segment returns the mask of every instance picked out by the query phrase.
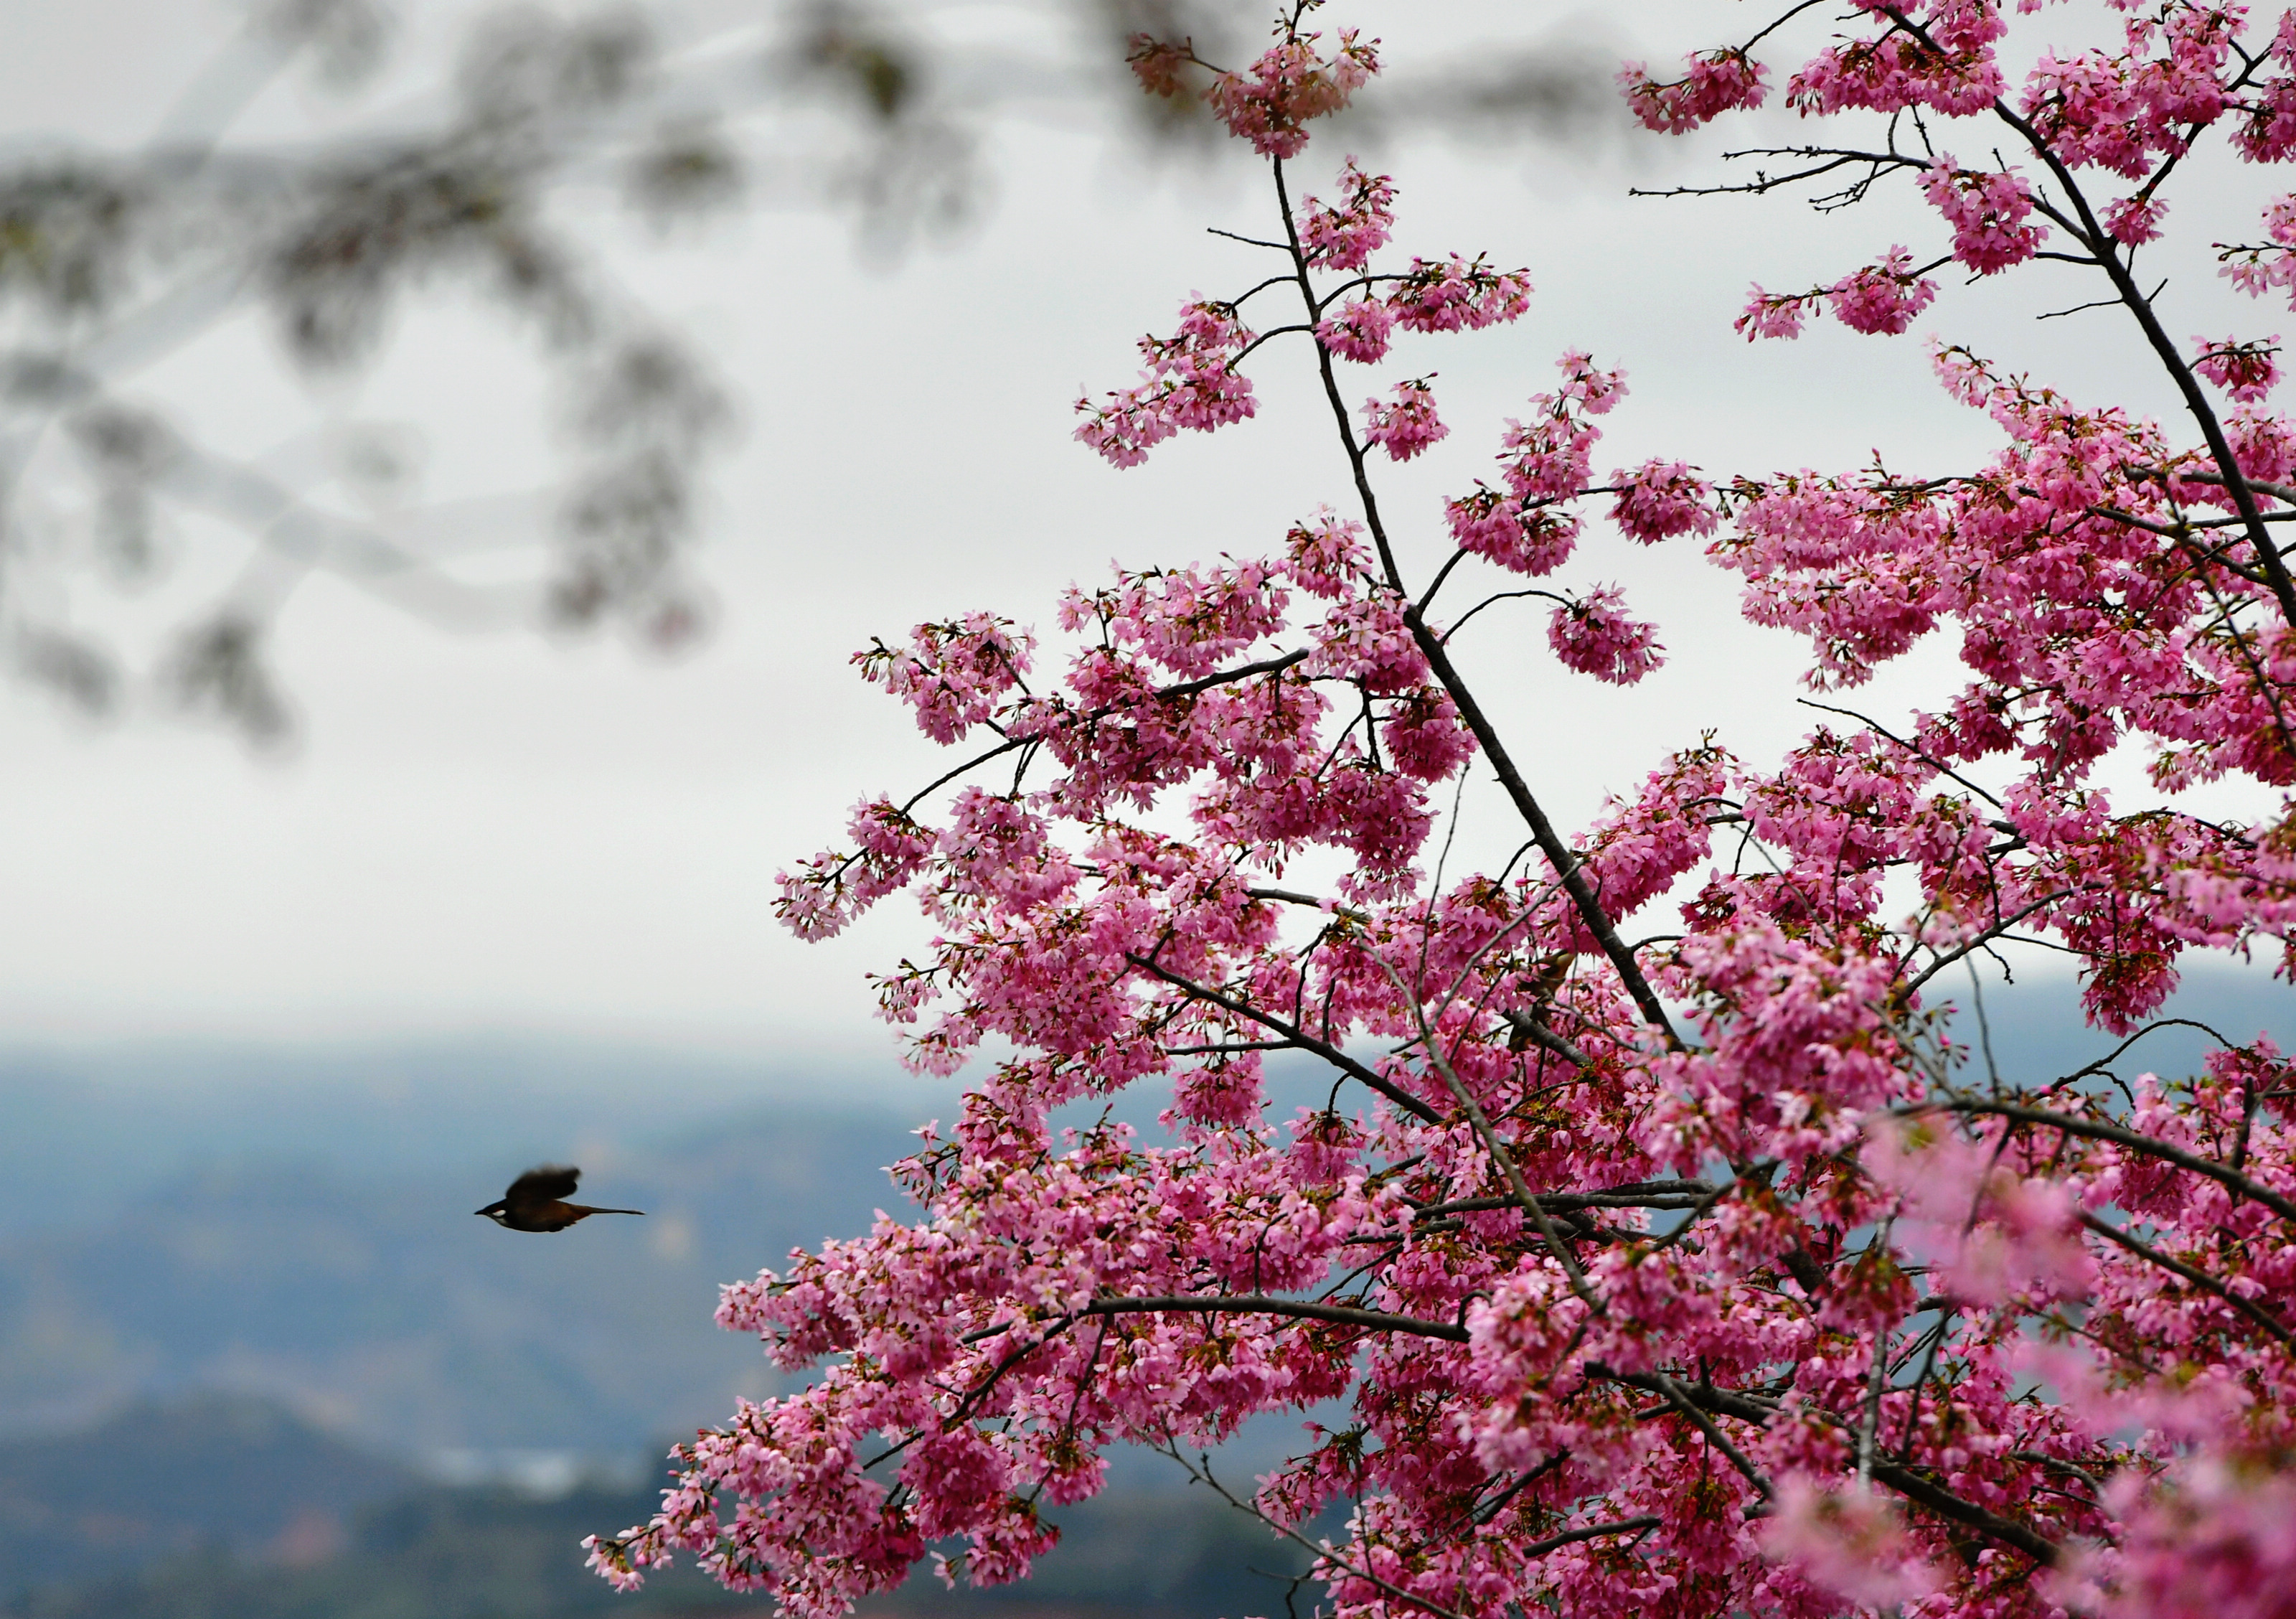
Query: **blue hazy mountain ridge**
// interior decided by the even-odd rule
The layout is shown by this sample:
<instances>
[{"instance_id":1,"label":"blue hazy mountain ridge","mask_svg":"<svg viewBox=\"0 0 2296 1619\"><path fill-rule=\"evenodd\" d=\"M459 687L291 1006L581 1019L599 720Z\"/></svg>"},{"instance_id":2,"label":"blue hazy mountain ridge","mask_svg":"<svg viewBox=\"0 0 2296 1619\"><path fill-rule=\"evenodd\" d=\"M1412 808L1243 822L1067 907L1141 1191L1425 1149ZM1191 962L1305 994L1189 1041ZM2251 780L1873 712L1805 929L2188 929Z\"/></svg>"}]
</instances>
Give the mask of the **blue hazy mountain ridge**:
<instances>
[{"instance_id":1,"label":"blue hazy mountain ridge","mask_svg":"<svg viewBox=\"0 0 2296 1619\"><path fill-rule=\"evenodd\" d=\"M528 1160L379 1175L312 1160L220 1159L134 1190L107 1216L67 1229L34 1229L0 1238L0 1433L74 1426L127 1401L209 1386L265 1393L341 1433L414 1459L470 1447L621 1451L722 1418L734 1397L775 1386L756 1343L714 1327L717 1286L832 1236L865 1229L875 1208L895 1201L882 1168L910 1145L897 1121L781 1108L664 1146L623 1149L590 1172L585 1189L650 1212L645 1220L598 1221L549 1237L507 1234L471 1214ZM451 1138L463 1122L444 1109L436 1128Z\"/></svg>"},{"instance_id":2,"label":"blue hazy mountain ridge","mask_svg":"<svg viewBox=\"0 0 2296 1619\"><path fill-rule=\"evenodd\" d=\"M0 1440L0 1517L11 1529L0 1553L0 1617L24 1619L562 1619L583 1614L642 1615L767 1610L758 1599L721 1593L685 1560L636 1598L618 1595L582 1569L581 1536L641 1519L654 1505L647 1487L586 1480L546 1495L501 1487L449 1487L421 1481L384 1459L332 1439L268 1401L247 1396L205 1394L170 1405L133 1407L94 1428L43 1439ZM995 1615L1016 1611L1129 1619L1269 1610L1305 1559L1209 1494L1118 1492L1054 1512L1062 1542L1019 1590L946 1592L929 1576L870 1605L870 1614Z\"/></svg>"},{"instance_id":3,"label":"blue hazy mountain ridge","mask_svg":"<svg viewBox=\"0 0 2296 1619\"><path fill-rule=\"evenodd\" d=\"M875 1210L906 1211L882 1168L913 1146L915 1122L957 1111L953 1089L902 1077L890 1061L791 1075L730 1062L502 1043L330 1055L141 1050L0 1062L0 1435L83 1426L132 1401L214 1388L262 1393L338 1434L431 1467L450 1452L537 1451L634 1459L664 1438L723 1419L734 1397L782 1387L752 1342L714 1327L716 1286L825 1239L865 1232ZM2113 1040L2083 1025L2069 983L1993 983L1985 991L1995 1062L2011 1082L2046 1081L2112 1049ZM506 1234L470 1214L527 1163L558 1156L584 1163L586 1194L652 1212L545 1237ZM2293 1047L2291 993L2261 972L2200 971L2169 1008L2243 1039L2266 1028ZM2119 1069L2188 1070L2204 1042L2175 1030L2150 1037ZM1321 1103L1325 1086L1302 1071L1274 1086L1286 1102ZM1151 1089L1124 1100L1125 1115L1149 1128L1161 1099ZM1969 985L1939 982L1934 999L1971 1006ZM1288 1446L1298 1423L1269 1418L1268 1443ZM1975 1020L1964 1012L1956 1031L1974 1047Z\"/></svg>"},{"instance_id":4,"label":"blue hazy mountain ridge","mask_svg":"<svg viewBox=\"0 0 2296 1619\"><path fill-rule=\"evenodd\" d=\"M79 1429L128 1403L216 1388L265 1394L332 1432L447 1478L545 1477L588 1467L631 1477L670 1439L724 1418L736 1398L785 1387L752 1339L720 1331L712 1320L718 1285L870 1225L877 1209L910 1213L883 1167L914 1147L917 1122L955 1114L954 1088L860 1067L793 1079L644 1052L605 1056L489 1046L346 1054L187 1053L179 1067L160 1049L0 1064L0 1108L20 1127L0 1136L0 1436ZM592 1221L557 1236L510 1235L470 1214L520 1168L545 1157L582 1162L586 1195L651 1211L644 1220ZM1234 1463L1246 1478L1293 1447L1300 1423L1287 1415L1251 1425ZM1170 1492L1184 1482L1166 1461L1127 1455L1112 1474L1126 1488ZM70 1221L40 1204L61 1165L88 1170ZM1128 1104L1152 1128L1156 1099L1144 1094Z\"/></svg>"},{"instance_id":5,"label":"blue hazy mountain ridge","mask_svg":"<svg viewBox=\"0 0 2296 1619\"><path fill-rule=\"evenodd\" d=\"M926 1086L902 1074L889 1050L841 1064L776 1065L652 1049L508 1039L313 1048L157 1042L70 1051L0 1048L0 1101L10 1128L0 1135L0 1234L78 1227L112 1218L135 1198L194 1171L249 1161L292 1162L375 1179L468 1171L472 1189L499 1185L524 1163L571 1155L601 1166L627 1145L657 1146L790 1105L808 1118L891 1123L890 1141L934 1100Z\"/></svg>"},{"instance_id":6,"label":"blue hazy mountain ridge","mask_svg":"<svg viewBox=\"0 0 2296 1619\"><path fill-rule=\"evenodd\" d=\"M9 1526L4 1549L0 1551L0 1600L25 1590L119 1572L168 1556L217 1551L272 1562L315 1562L340 1549L346 1524L362 1509L411 1491L421 1482L404 1467L320 1433L269 1401L244 1395L207 1393L168 1407L132 1407L93 1429L35 1439L0 1441L0 1520Z\"/></svg>"},{"instance_id":7,"label":"blue hazy mountain ridge","mask_svg":"<svg viewBox=\"0 0 2296 1619\"><path fill-rule=\"evenodd\" d=\"M696 1619L709 1613L767 1619L770 1599L720 1591L684 1557L635 1596L616 1593L583 1568L582 1536L641 1518L652 1504L647 1492L590 1483L546 1498L509 1490L419 1486L337 1516L314 1508L299 1513L272 1541L218 1535L192 1549L152 1552L122 1541L65 1540L48 1549L47 1568L71 1572L11 1586L9 1567L0 1565L0 1619ZM1300 1551L1201 1490L1185 1496L1113 1492L1047 1514L1061 1531L1060 1543L1018 1587L947 1590L922 1568L904 1587L864 1604L861 1619L948 1618L1163 1619L1277 1611L1307 1563ZM209 1491L216 1507L259 1515L263 1486L240 1492L241 1478L173 1469L163 1457L151 1481L178 1498ZM242 1444L231 1458L242 1463L261 1459L264 1449ZM155 1523L177 1545L189 1537L184 1524ZM102 1502L89 1521L114 1524L119 1515ZM0 1441L0 1477L7 1474L15 1448Z\"/></svg>"}]
</instances>

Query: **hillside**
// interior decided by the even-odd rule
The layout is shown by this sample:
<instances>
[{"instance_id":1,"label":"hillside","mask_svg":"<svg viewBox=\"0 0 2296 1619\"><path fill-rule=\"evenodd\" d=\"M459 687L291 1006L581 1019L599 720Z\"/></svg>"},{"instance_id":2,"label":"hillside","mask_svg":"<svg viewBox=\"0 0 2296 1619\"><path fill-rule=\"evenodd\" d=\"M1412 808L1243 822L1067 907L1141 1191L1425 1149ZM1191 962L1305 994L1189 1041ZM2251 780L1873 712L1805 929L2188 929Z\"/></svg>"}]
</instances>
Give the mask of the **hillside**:
<instances>
[{"instance_id":1,"label":"hillside","mask_svg":"<svg viewBox=\"0 0 2296 1619\"><path fill-rule=\"evenodd\" d=\"M224 1162L177 1173L85 1226L0 1234L0 1434L85 1424L129 1401L207 1387L264 1392L344 1434L414 1461L453 1451L564 1449L617 1455L721 1417L736 1393L759 1394L774 1385L756 1345L719 1331L711 1320L718 1285L865 1222L895 1196L881 1169L911 1143L895 1122L786 1109L668 1145L597 1151L588 1165L590 1188L650 1212L647 1220L600 1220L554 1237L509 1234L472 1216L528 1159L511 1155L483 1168L404 1170L385 1178L312 1161Z\"/></svg>"},{"instance_id":2,"label":"hillside","mask_svg":"<svg viewBox=\"0 0 2296 1619\"><path fill-rule=\"evenodd\" d=\"M500 1488L459 1489L414 1483L390 1464L325 1439L263 1401L210 1397L175 1409L146 1409L70 1438L0 1444L0 1507L14 1532L0 1566L0 1613L11 1619L580 1619L580 1615L765 1613L758 1599L726 1595L688 1566L652 1579L643 1595L621 1597L582 1569L581 1536L640 1520L655 1504L650 1490L589 1485L545 1499ZM1303 1565L1300 1554L1226 1506L1199 1495L1120 1493L1054 1513L1064 1540L1026 1585L998 1592L945 1591L927 1571L866 1610L881 1615L1041 1615L1043 1619L1162 1619L1270 1610Z\"/></svg>"},{"instance_id":3,"label":"hillside","mask_svg":"<svg viewBox=\"0 0 2296 1619\"><path fill-rule=\"evenodd\" d=\"M171 1556L197 1551L296 1566L332 1557L346 1544L348 1524L361 1509L415 1487L407 1468L323 1434L270 1401L209 1393L171 1407L137 1406L88 1431L0 1443L0 1522L9 1525L6 1549L0 1557L0 1598L34 1586L127 1571Z\"/></svg>"}]
</instances>

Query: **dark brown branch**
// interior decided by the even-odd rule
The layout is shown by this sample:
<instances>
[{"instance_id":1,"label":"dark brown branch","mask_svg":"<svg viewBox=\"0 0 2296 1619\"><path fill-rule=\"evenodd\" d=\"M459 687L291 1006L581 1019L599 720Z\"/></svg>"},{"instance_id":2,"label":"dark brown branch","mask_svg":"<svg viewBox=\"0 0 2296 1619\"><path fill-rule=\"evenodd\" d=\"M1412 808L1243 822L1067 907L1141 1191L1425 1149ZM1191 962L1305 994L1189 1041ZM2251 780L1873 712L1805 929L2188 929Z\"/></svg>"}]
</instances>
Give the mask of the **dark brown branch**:
<instances>
[{"instance_id":1,"label":"dark brown branch","mask_svg":"<svg viewBox=\"0 0 2296 1619\"><path fill-rule=\"evenodd\" d=\"M1156 688L1135 701L1155 701L1192 696L1217 686L1288 669L1305 660L1310 654L1304 650L1281 657L1245 665L1169 686ZM1043 742L1044 733L1034 733L1029 736L1013 737L951 769L915 793L900 807L905 816L932 792L983 764L1013 752ZM1087 724L1122 711L1130 703L1104 705L1061 718L1059 723L1066 725Z\"/></svg>"},{"instance_id":2,"label":"dark brown branch","mask_svg":"<svg viewBox=\"0 0 2296 1619\"><path fill-rule=\"evenodd\" d=\"M2149 299L2143 293L2128 265L2111 248L2112 237L2096 218L2070 168L2030 121L2018 114L2006 102L1997 98L1992 107L1996 116L2015 131L2049 170L2080 218L2078 224L2057 217L2094 256L2174 383L2202 432L2248 531L2285 624L2296 627L2296 584L2259 519L2259 508L2219 420L2193 370L2161 324ZM1926 29L1893 4L1882 12L1932 50L1939 48ZM2057 211L2043 202L2042 211L2054 215Z\"/></svg>"},{"instance_id":3,"label":"dark brown branch","mask_svg":"<svg viewBox=\"0 0 2296 1619\"><path fill-rule=\"evenodd\" d=\"M1716 1189L1702 1179L1653 1183L1584 1193L1537 1193L1541 1206L1558 1212L1570 1212L1587 1208L1650 1208L1668 1210L1695 1207ZM1431 1219L1456 1213L1496 1211L1520 1207L1513 1196L1484 1196L1448 1200L1414 1208L1414 1219Z\"/></svg>"},{"instance_id":4,"label":"dark brown branch","mask_svg":"<svg viewBox=\"0 0 2296 1619\"><path fill-rule=\"evenodd\" d=\"M2054 1566L2062 1555L2058 1546L2025 1524L2001 1517L1956 1495L1906 1467L1876 1459L1871 1476L1915 1504L2028 1556L2046 1566ZM1777 1414L1774 1403L1735 1392L1699 1385L1685 1385L1644 1374L1626 1374L1591 1365L1588 1371L1608 1381L1670 1397L1667 1385L1671 1383L1682 1400L1708 1411L1764 1426ZM1841 1418L1819 1412L1838 1426L1848 1426Z\"/></svg>"},{"instance_id":5,"label":"dark brown branch","mask_svg":"<svg viewBox=\"0 0 2296 1619\"><path fill-rule=\"evenodd\" d=\"M1283 243L1269 242L1247 236L1216 227L1206 227L1209 234L1236 242L1242 244L1271 249L1281 251L1288 251Z\"/></svg>"},{"instance_id":6,"label":"dark brown branch","mask_svg":"<svg viewBox=\"0 0 2296 1619\"><path fill-rule=\"evenodd\" d=\"M1586 875L1578 857L1560 836L1507 753L1495 728L1448 658L1447 651L1414 606L1405 606L1402 614L1431 670L1450 696L1588 929L1646 1021L1661 1034L1671 1049L1682 1049L1682 1040L1630 949L1620 935Z\"/></svg>"},{"instance_id":7,"label":"dark brown branch","mask_svg":"<svg viewBox=\"0 0 2296 1619\"><path fill-rule=\"evenodd\" d=\"M2199 1269L2162 1252L2084 1211L2079 1215L2081 1226L2147 1262L2193 1284L2239 1311L2284 1345L2296 1346L2288 1328L2251 1302L2232 1292L2227 1286Z\"/></svg>"},{"instance_id":8,"label":"dark brown branch","mask_svg":"<svg viewBox=\"0 0 2296 1619\"><path fill-rule=\"evenodd\" d=\"M1125 959L1137 969L1234 1015L1276 1031L1290 1043L1323 1058L1424 1122L1440 1123L1439 1113L1336 1047L1309 1034L1294 1024L1168 970L1147 957L1128 952Z\"/></svg>"},{"instance_id":9,"label":"dark brown branch","mask_svg":"<svg viewBox=\"0 0 2296 1619\"><path fill-rule=\"evenodd\" d=\"M1331 352L1319 337L1316 341L1319 372L1385 580L1402 603L1401 615L1437 678L1458 709L1554 869L1644 1017L1678 1050L1682 1044L1655 993L1607 916L1572 851L1554 830L1443 647L1409 597L1369 479L1365 451L1356 434L1332 366ZM1311 318L1317 307L1309 266L1300 243L1281 159L1271 164L1287 242L1292 245L1297 279Z\"/></svg>"},{"instance_id":10,"label":"dark brown branch","mask_svg":"<svg viewBox=\"0 0 2296 1619\"><path fill-rule=\"evenodd\" d=\"M2172 1145L2107 1122L2063 1114L2019 1103L1968 1097L1945 1097L1916 1103L1894 1111L1907 1115L1936 1111L1998 1116L2125 1146L2203 1176L2267 1208L2291 1222L2296 1222L2296 1204L2224 1164L2195 1155Z\"/></svg>"},{"instance_id":11,"label":"dark brown branch","mask_svg":"<svg viewBox=\"0 0 2296 1619\"><path fill-rule=\"evenodd\" d=\"M1561 1036L1533 1014L1519 1010L1502 1013L1502 1017L1519 1036L1583 1070L1593 1067L1592 1058L1573 1043Z\"/></svg>"},{"instance_id":12,"label":"dark brown branch","mask_svg":"<svg viewBox=\"0 0 2296 1619\"><path fill-rule=\"evenodd\" d=\"M1305 661L1309 654L1306 649L1284 656L1242 666L1171 686L1158 688L1153 694L1157 699L1190 696L1221 685L1232 683L1263 674L1275 673Z\"/></svg>"},{"instance_id":13,"label":"dark brown branch","mask_svg":"<svg viewBox=\"0 0 2296 1619\"><path fill-rule=\"evenodd\" d=\"M1080 1314L1110 1316L1136 1313L1217 1313L1264 1314L1323 1321L1361 1328L1464 1343L1470 1335L1464 1327L1384 1312L1308 1301L1285 1300L1262 1294L1236 1295L1178 1295L1095 1299L1083 1307Z\"/></svg>"},{"instance_id":14,"label":"dark brown branch","mask_svg":"<svg viewBox=\"0 0 2296 1619\"><path fill-rule=\"evenodd\" d=\"M1252 887L1246 891L1249 897L1257 900L1290 904L1319 910L1324 908L1326 902L1316 896L1295 891L1272 887Z\"/></svg>"},{"instance_id":15,"label":"dark brown branch","mask_svg":"<svg viewBox=\"0 0 2296 1619\"><path fill-rule=\"evenodd\" d=\"M1515 1549L1513 1555L1525 1558L1533 1557L1576 1542L1611 1535L1642 1533L1659 1526L1663 1520L1653 1515L1644 1516L1586 1526L1555 1534Z\"/></svg>"},{"instance_id":16,"label":"dark brown branch","mask_svg":"<svg viewBox=\"0 0 2296 1619\"><path fill-rule=\"evenodd\" d=\"M1872 1478L1939 1516L1959 1524L2030 1557L2044 1566L2055 1566L2062 1555L2060 1547L2023 1524L1999 1516L1959 1497L1899 1464L1876 1459L1872 1466Z\"/></svg>"},{"instance_id":17,"label":"dark brown branch","mask_svg":"<svg viewBox=\"0 0 2296 1619\"><path fill-rule=\"evenodd\" d=\"M2220 1047L2229 1049L2236 1045L2213 1026L2196 1020L2181 1017L2169 1017L2152 1021L2128 1036L2106 1055L2053 1081L2050 1089L2054 1089L2091 1074L2107 1072L2109 1065L2152 1032L2172 1027L2184 1027L2199 1031L2210 1036Z\"/></svg>"},{"instance_id":18,"label":"dark brown branch","mask_svg":"<svg viewBox=\"0 0 2296 1619\"><path fill-rule=\"evenodd\" d=\"M2247 489L2296 505L2296 486L2251 478L2243 478L2243 481ZM2171 475L2185 481L2226 487L2227 481L2221 473L2176 471Z\"/></svg>"}]
</instances>

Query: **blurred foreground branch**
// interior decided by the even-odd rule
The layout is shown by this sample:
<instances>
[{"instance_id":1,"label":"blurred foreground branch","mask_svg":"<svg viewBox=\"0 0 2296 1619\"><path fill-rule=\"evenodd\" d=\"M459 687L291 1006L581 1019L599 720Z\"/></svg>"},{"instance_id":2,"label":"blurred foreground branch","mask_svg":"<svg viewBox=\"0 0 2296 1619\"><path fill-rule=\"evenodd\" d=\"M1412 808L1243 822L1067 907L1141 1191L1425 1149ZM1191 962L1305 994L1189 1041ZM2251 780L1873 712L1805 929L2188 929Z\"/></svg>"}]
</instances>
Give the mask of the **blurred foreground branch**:
<instances>
[{"instance_id":1,"label":"blurred foreground branch","mask_svg":"<svg viewBox=\"0 0 2296 1619\"><path fill-rule=\"evenodd\" d=\"M676 12L625 6L564 15L515 6L472 9L457 63L414 103L354 109L309 139L265 144L229 135L280 76L299 71L348 98L389 64L395 20L371 0L265 0L132 151L44 142L0 152L0 664L84 712L111 712L148 686L168 706L218 718L256 742L287 735L293 708L266 660L272 623L303 579L325 572L443 624L623 628L644 646L676 647L704 628L709 597L692 563L703 469L731 436L733 390L595 245L601 213L631 216L661 231L760 203L848 211L864 246L891 252L973 218L984 189L980 136L990 121L1115 106L1146 150L1191 148L1201 110L1134 95L1122 58L1133 35L1193 36L1206 54L1250 50L1222 8L1185 0L1044 0L1013 37L955 45L938 37L940 7L802 0L755 24L673 42ZM314 397L315 426L291 474L226 453L229 400L170 397L146 376L247 309L260 310L291 369L315 384L359 372L387 352L420 295L477 292L529 341L563 431L563 464L538 495L422 506L406 501L423 456L420 424L343 420ZM1365 141L1422 127L1575 140L1611 116L1597 58L1546 47L1398 85L1361 118ZM242 554L201 563L221 583L143 648L102 632L108 599L148 584L187 548L212 547L218 523ZM537 560L510 572L471 559L507 549Z\"/></svg>"}]
</instances>

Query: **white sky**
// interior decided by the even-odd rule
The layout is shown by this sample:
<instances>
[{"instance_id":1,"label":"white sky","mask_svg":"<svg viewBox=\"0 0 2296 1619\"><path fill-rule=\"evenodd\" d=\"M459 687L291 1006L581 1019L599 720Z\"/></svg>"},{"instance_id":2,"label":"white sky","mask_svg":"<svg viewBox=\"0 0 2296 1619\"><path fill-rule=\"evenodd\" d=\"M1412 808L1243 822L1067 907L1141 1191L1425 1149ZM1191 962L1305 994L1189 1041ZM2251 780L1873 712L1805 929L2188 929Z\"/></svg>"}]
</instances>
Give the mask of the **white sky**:
<instances>
[{"instance_id":1,"label":"white sky","mask_svg":"<svg viewBox=\"0 0 2296 1619\"><path fill-rule=\"evenodd\" d=\"M806 210L767 210L667 249L600 216L596 241L631 286L703 345L742 393L746 436L713 474L707 574L722 608L715 636L691 657L654 668L618 645L444 632L336 583L307 586L283 618L276 655L306 728L289 758L254 761L227 740L152 713L92 728L21 691L0 697L0 1038L76 1040L178 1034L278 1040L525 1031L777 1054L887 1048L860 975L916 946L921 925L898 903L835 944L799 946L771 920L775 870L835 841L856 797L929 780L946 761L845 667L846 653L932 615L985 606L1050 629L1054 593L1106 568L1273 548L1288 522L1345 487L1295 351L1263 350L1258 423L1162 448L1144 469L1116 474L1070 440L1073 398L1131 380L1133 337L1166 324L1184 294L1235 292L1259 275L1251 251L1202 235L1202 226L1265 230L1264 191L1248 162L1143 162L1081 103L1039 103L991 123L985 155L996 199L968 235L890 263L856 251L846 224ZM1628 370L1634 394L1610 419L1601 470L1664 452L1720 472L1855 465L1876 448L1908 471L1970 466L1994 436L1930 382L1922 333L1969 341L2084 396L2166 407L2125 321L2103 314L2035 325L2035 311L2097 295L2049 268L1944 296L1912 337L1882 341L1821 325L1799 342L1749 349L1727 329L1752 280L1782 289L1834 278L1898 240L1927 258L1939 232L1898 200L1819 224L1792 202L1629 201L1626 185L1712 175L1719 141L1639 144L1632 161L1522 146L1484 152L1431 136L1379 152L1399 182L1403 251L1488 251L1533 270L1535 312L1502 336L1406 340L1388 378L1435 371L1450 440L1385 480L1387 505L1430 556L1439 497L1487 470L1501 417L1552 381L1554 354L1577 345ZM1557 670L1544 649L1544 613L1489 624L1464 659L1495 694L1552 808L1571 824L1705 727L1759 761L1809 728L1793 706L1796 647L1735 622L1732 587L1684 544L1652 553L1595 538L1562 581L1620 580L1674 654L1669 669L1627 694ZM263 455L323 415L421 423L427 497L531 489L545 468L531 365L492 311L446 296L418 304L382 366L355 386L308 392L283 372L259 323L236 322L134 381L221 448ZM229 32L232 13L204 0L0 0L0 135L133 141ZM1325 17L1385 36L1398 70L1494 39L1611 35L1662 60L1752 13L1693 0L1627 7L1336 0ZM2252 234L2259 176L2202 171L2174 194L2190 251L2163 259L2173 331L2260 335L2288 325L2285 309L2228 300L2204 243ZM932 5L924 26L1057 52L1042 8ZM191 531L174 580L120 614L159 621L228 571ZM397 95L439 60L462 6L415 8ZM256 108L249 129L288 132L333 114L286 86ZM1947 690L1908 675L1847 702L1890 712ZM1792 119L1771 115L1754 138L1795 139ZM1323 140L1303 167L1323 173L1343 149ZM2042 19L2069 35L2087 14L2072 7Z\"/></svg>"}]
</instances>

